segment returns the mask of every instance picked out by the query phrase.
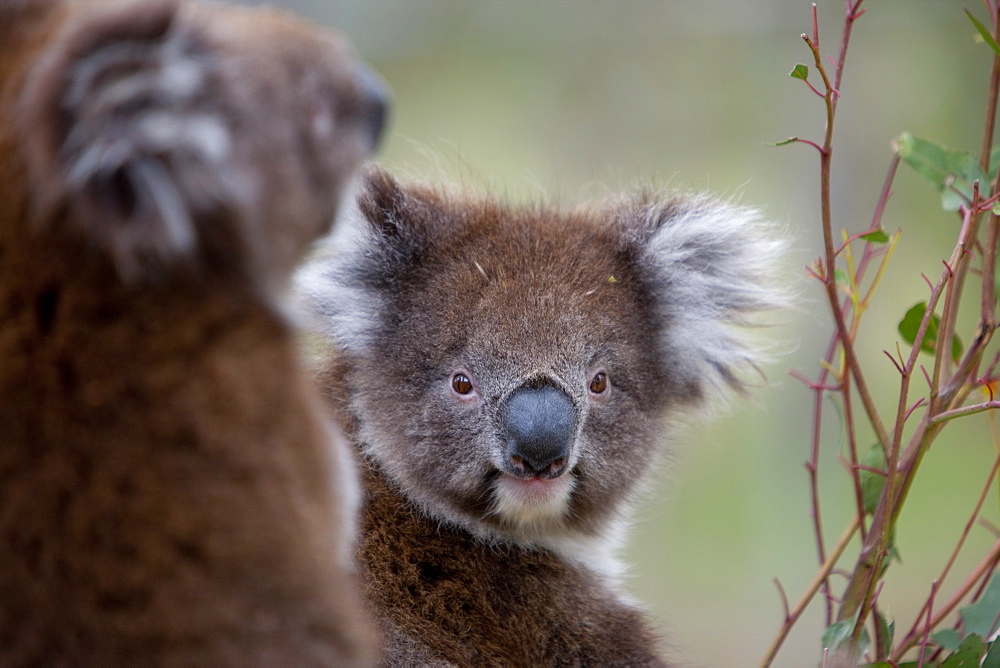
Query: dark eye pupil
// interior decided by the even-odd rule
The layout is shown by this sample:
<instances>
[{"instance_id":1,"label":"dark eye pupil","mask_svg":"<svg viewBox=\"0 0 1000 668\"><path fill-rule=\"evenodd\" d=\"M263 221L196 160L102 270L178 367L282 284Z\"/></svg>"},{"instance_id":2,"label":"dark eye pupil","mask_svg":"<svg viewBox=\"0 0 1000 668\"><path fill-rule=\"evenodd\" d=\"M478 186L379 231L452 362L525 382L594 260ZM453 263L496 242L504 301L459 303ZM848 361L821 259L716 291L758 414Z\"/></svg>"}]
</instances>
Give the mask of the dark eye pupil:
<instances>
[{"instance_id":1,"label":"dark eye pupil","mask_svg":"<svg viewBox=\"0 0 1000 668\"><path fill-rule=\"evenodd\" d=\"M602 372L595 375L591 381L590 386L590 390L592 393L599 394L603 393L607 387L607 377L605 373Z\"/></svg>"},{"instance_id":2,"label":"dark eye pupil","mask_svg":"<svg viewBox=\"0 0 1000 668\"><path fill-rule=\"evenodd\" d=\"M470 393L473 388L471 381L465 374L456 374L452 379L452 389L459 394L465 395Z\"/></svg>"}]
</instances>

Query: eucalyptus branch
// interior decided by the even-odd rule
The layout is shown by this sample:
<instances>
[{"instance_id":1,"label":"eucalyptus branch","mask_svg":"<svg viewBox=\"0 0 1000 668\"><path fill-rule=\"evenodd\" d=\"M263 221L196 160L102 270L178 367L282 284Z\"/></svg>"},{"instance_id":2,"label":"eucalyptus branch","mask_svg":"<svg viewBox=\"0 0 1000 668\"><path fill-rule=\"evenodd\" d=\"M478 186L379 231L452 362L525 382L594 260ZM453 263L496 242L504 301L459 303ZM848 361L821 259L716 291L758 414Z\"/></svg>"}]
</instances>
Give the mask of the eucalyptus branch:
<instances>
[{"instance_id":1,"label":"eucalyptus branch","mask_svg":"<svg viewBox=\"0 0 1000 668\"><path fill-rule=\"evenodd\" d=\"M770 666L791 629L835 567L860 526L859 518L855 517L851 524L847 527L832 550L829 556L808 586L794 608L789 611L779 632L772 642L761 664L762 667Z\"/></svg>"},{"instance_id":2,"label":"eucalyptus branch","mask_svg":"<svg viewBox=\"0 0 1000 668\"><path fill-rule=\"evenodd\" d=\"M1000 456L998 456L992 467L970 518L966 524L956 546L953 550L940 575L935 581L935 591L946 579L971 530L980 514L986 498L992 487L993 481L1000 466ZM898 646L897 652L901 656L917 642L917 638L920 634L918 629L920 617L926 614L929 627L933 627L930 610L932 599L929 599L920 613L910 630ZM989 562L989 556L985 561Z\"/></svg>"},{"instance_id":3,"label":"eucalyptus branch","mask_svg":"<svg viewBox=\"0 0 1000 668\"><path fill-rule=\"evenodd\" d=\"M942 406L953 407L965 378L977 365L997 326L995 315L995 297L986 293L987 285L994 286L994 271L986 272L987 267L995 268L997 248L997 235L998 217L993 213L987 237L988 241L984 254L984 269L980 327L977 333L977 345L971 346L947 389L941 398ZM992 65L982 143L980 151L980 167L984 174L989 174L991 169L990 158L994 141L997 113L1000 102L1000 54L994 53ZM1000 13L996 3L987 2L991 20L994 41L1000 40ZM961 294L969 264L960 263L955 278L956 291ZM970 221L972 239L977 238L978 227L981 216L979 210L973 210ZM990 199L1000 194L1000 170L999 168L990 192Z\"/></svg>"},{"instance_id":4,"label":"eucalyptus branch","mask_svg":"<svg viewBox=\"0 0 1000 668\"><path fill-rule=\"evenodd\" d=\"M842 373L837 376L837 385L832 385L827 383L838 347L840 336L838 332L833 332L821 365L820 378L814 383L797 373L792 374L801 380L814 392L813 423L810 460L806 464L810 479L811 510L819 560L821 564L827 561L826 556L819 500L818 477L819 452L821 440L821 430L823 411L823 393L829 391L843 392L845 386ZM881 214L891 193L891 184L896 172L898 160L894 160L891 165L877 206L872 228L876 228L880 222ZM875 244L866 243L856 270L855 281L860 285L875 254ZM832 623L833 611L833 598L830 592L829 580L824 580L823 589L825 594L827 626ZM879 281L884 272L887 255L880 264L873 284ZM856 469L852 474L854 479L856 494L860 494L860 482ZM851 307L852 301L851 297L846 297L840 307L845 312ZM863 520L860 523L862 535L866 535ZM847 395L845 405L850 401ZM868 301L869 295L861 302Z\"/></svg>"},{"instance_id":5,"label":"eucalyptus branch","mask_svg":"<svg viewBox=\"0 0 1000 668\"><path fill-rule=\"evenodd\" d=\"M995 400L974 405L971 405L937 414L930 421L931 425L935 425L941 423L958 418L1000 408L1000 401Z\"/></svg>"},{"instance_id":6,"label":"eucalyptus branch","mask_svg":"<svg viewBox=\"0 0 1000 668\"><path fill-rule=\"evenodd\" d=\"M888 449L889 437L883 425L859 363L837 295L836 280L834 269L838 252L833 241L831 182L832 141L837 103L840 97L839 86L843 73L851 29L854 21L865 12L859 8L864 0L846 1L847 8L840 50L835 73L835 83L831 83L819 49L818 41L819 37L815 4L813 8L813 38L803 34L803 38L813 55L815 67L823 80L825 89L826 125L824 140L820 150L821 216L825 254L824 288L835 320L835 326L845 358L847 367L857 387L860 400L883 448Z\"/></svg>"},{"instance_id":7,"label":"eucalyptus branch","mask_svg":"<svg viewBox=\"0 0 1000 668\"><path fill-rule=\"evenodd\" d=\"M984 558L941 608L935 613L932 619L928 624L929 629L939 625L958 605L981 580L995 569L997 561L1000 557L1000 539L998 539ZM917 645L917 638L910 638L908 633L906 640L898 645L893 654L893 659L898 662L908 650Z\"/></svg>"},{"instance_id":8,"label":"eucalyptus branch","mask_svg":"<svg viewBox=\"0 0 1000 668\"><path fill-rule=\"evenodd\" d=\"M834 126L853 23L864 13L861 0L845 0L846 10L837 60L829 66L821 55L816 7L812 9L812 33L801 37L810 50L822 87L806 82L813 92L822 94L827 125L821 142L806 142L819 152L820 204L824 254L808 269L822 284L835 326L816 382L806 381L814 397L811 457L807 463L815 537L821 568L800 601L790 610L782 590L785 620L762 665L769 665L803 610L821 589L826 593L828 627L834 607L829 578L849 541L860 532L862 545L837 609L836 651L858 659L860 638L870 620L875 620L875 660L895 660L919 644L923 662L933 629L969 594L1000 561L1000 542L941 608L936 604L942 586L979 515L1000 466L1000 452L973 513L906 639L892 652L892 636L877 608L892 532L926 452L948 423L956 419L1000 408L990 384L1000 362L1000 353L994 355L982 380L990 390L989 401L964 405L977 383L978 370L998 325L996 291L997 252L1000 241L1000 217L991 211L1000 199L1000 173L988 193L980 193L980 182L973 182L971 198L965 173L938 181L925 170L920 174L942 189L950 188L963 198L962 224L952 252L934 283L921 273L930 288L926 302L909 311L899 328L911 348L904 354L897 343L897 357L887 353L900 375L898 399L890 428L883 423L855 350L860 324L901 235L885 236L881 222L901 158L919 170L920 160L946 174L962 157L948 164L938 155L962 156L906 134L892 160L868 231L843 235L842 243L834 245L831 182ZM832 552L826 554L821 517L818 475L825 395L829 391L841 395L847 450L840 455L854 486L855 518ZM977 29L995 52L980 167L988 175L1000 89L1000 0L989 0L990 32L969 14ZM965 279L981 272L972 262L978 252L982 257L979 325L967 350L961 356L953 344ZM860 402L881 446L886 465L869 466L858 451L856 400ZM917 372L927 381L926 392L911 398L912 381ZM884 479L873 509L868 484L877 475ZM865 280L867 267L878 256L882 256L874 280ZM855 267L854 241L867 240L860 262ZM925 369L920 357L925 350L933 352L934 362ZM791 75L804 81L809 69L798 64ZM984 240L979 237L980 220L990 215ZM838 257L847 280L839 280ZM873 240L891 245L874 247Z\"/></svg>"},{"instance_id":9,"label":"eucalyptus branch","mask_svg":"<svg viewBox=\"0 0 1000 668\"><path fill-rule=\"evenodd\" d=\"M887 553L887 543L890 529L899 513L920 459L941 426L930 426L928 418L923 420L907 449L909 456L900 456L901 440L906 419L909 414L908 405L909 387L922 345L938 302L952 274L946 269L933 288L908 359L901 375L899 398L891 444L886 453L887 475L882 495L875 511L867 539L864 543L844 594L837 618L840 621L858 616L858 635L865 616L857 613L870 605L882 565ZM971 226L965 225L952 256L966 246Z\"/></svg>"}]
</instances>

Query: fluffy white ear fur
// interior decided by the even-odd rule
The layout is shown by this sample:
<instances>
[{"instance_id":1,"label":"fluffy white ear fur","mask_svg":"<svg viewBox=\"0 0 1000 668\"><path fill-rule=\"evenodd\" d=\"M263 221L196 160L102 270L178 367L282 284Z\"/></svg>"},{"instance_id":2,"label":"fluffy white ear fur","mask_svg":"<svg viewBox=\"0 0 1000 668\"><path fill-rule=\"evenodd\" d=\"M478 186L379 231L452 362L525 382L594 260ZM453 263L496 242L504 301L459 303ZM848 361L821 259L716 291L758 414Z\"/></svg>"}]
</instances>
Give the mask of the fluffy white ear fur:
<instances>
[{"instance_id":1,"label":"fluffy white ear fur","mask_svg":"<svg viewBox=\"0 0 1000 668\"><path fill-rule=\"evenodd\" d=\"M668 372L688 398L696 403L729 388L743 390L747 378L767 359L763 349L754 345L752 334L745 328L761 325L759 313L788 306L789 295L775 283L786 247L785 237L757 211L702 196L657 200L646 198L629 207L625 215L638 217L625 224L639 231L638 256L663 323L662 354Z\"/></svg>"},{"instance_id":2,"label":"fluffy white ear fur","mask_svg":"<svg viewBox=\"0 0 1000 668\"><path fill-rule=\"evenodd\" d=\"M373 335L379 330L382 302L377 289L361 280L357 273L356 262L365 255L366 248L375 243L377 234L361 212L356 197L350 194L344 198L334 229L334 233L322 241L311 258L294 276L294 288L298 309L307 319L304 326L308 329L330 337L337 346L346 351L359 353L367 348Z\"/></svg>"}]
</instances>

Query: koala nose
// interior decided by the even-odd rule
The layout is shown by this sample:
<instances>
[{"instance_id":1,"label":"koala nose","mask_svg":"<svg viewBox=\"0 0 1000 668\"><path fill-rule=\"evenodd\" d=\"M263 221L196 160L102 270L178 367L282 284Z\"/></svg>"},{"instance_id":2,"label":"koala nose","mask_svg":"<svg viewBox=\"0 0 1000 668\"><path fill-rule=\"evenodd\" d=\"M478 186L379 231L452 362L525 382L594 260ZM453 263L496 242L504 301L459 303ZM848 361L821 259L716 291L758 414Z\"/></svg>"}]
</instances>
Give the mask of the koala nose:
<instances>
[{"instance_id":1,"label":"koala nose","mask_svg":"<svg viewBox=\"0 0 1000 668\"><path fill-rule=\"evenodd\" d=\"M570 454L575 425L575 416L572 401L563 391L551 386L545 386L538 388L522 387L515 391L507 401L501 418L507 441L507 456L515 474L524 477L556 478L563 473Z\"/></svg>"},{"instance_id":2,"label":"koala nose","mask_svg":"<svg viewBox=\"0 0 1000 668\"><path fill-rule=\"evenodd\" d=\"M372 69L363 63L356 63L355 68L355 78L362 94L364 107L363 112L366 129L369 133L370 149L374 152L378 146L385 128L390 98L389 90L383 79Z\"/></svg>"}]
</instances>

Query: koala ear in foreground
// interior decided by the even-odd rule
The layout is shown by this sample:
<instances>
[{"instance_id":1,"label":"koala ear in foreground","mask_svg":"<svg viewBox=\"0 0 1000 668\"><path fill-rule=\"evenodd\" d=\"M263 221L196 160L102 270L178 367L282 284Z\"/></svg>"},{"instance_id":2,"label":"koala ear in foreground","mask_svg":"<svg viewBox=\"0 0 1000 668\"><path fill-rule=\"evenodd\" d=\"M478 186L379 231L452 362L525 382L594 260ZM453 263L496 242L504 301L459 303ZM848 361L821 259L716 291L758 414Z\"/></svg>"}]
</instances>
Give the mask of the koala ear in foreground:
<instances>
[{"instance_id":1,"label":"koala ear in foreground","mask_svg":"<svg viewBox=\"0 0 1000 668\"><path fill-rule=\"evenodd\" d=\"M90 12L78 19L30 73L21 102L21 129L28 147L29 166L36 191L36 217L44 226L65 218L73 233L82 234L96 250L109 255L124 278L133 278L151 266L188 256L198 241L192 217L218 215L220 204L235 200L239 184L221 168L232 140L220 114L200 109L212 83L208 78L208 58L199 53L196 37L177 20L183 5L173 0L149 2L116 4Z\"/></svg>"},{"instance_id":2,"label":"koala ear in foreground","mask_svg":"<svg viewBox=\"0 0 1000 668\"><path fill-rule=\"evenodd\" d=\"M303 312L315 316L310 325L333 338L346 351L360 352L366 349L381 327L383 289L436 240L448 232L447 219L442 215L443 199L431 190L408 186L405 191L388 173L372 165L363 176L356 200L345 204L339 216L336 231L326 247L296 275L297 294L304 303Z\"/></svg>"},{"instance_id":3,"label":"koala ear in foreground","mask_svg":"<svg viewBox=\"0 0 1000 668\"><path fill-rule=\"evenodd\" d=\"M756 372L766 356L753 342L746 328L761 325L757 316L762 312L787 307L788 295L776 285L785 249L784 237L756 211L702 196L661 199L646 195L619 206L615 215L625 231L626 252L633 257L653 299L661 327L661 355L667 375L674 385L674 395L696 406L730 388L743 392L747 375Z\"/></svg>"},{"instance_id":4,"label":"koala ear in foreground","mask_svg":"<svg viewBox=\"0 0 1000 668\"><path fill-rule=\"evenodd\" d=\"M375 268L384 276L388 276L411 263L437 235L446 233L441 215L444 204L440 197L433 192L415 187L410 187L405 191L387 172L372 166L364 176L363 186L359 195L357 205L366 229L365 248L376 255L370 257Z\"/></svg>"}]
</instances>

